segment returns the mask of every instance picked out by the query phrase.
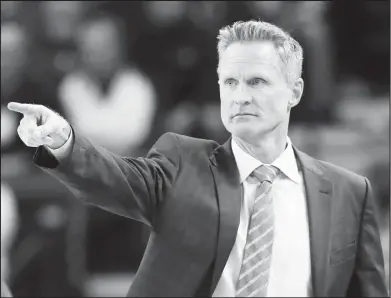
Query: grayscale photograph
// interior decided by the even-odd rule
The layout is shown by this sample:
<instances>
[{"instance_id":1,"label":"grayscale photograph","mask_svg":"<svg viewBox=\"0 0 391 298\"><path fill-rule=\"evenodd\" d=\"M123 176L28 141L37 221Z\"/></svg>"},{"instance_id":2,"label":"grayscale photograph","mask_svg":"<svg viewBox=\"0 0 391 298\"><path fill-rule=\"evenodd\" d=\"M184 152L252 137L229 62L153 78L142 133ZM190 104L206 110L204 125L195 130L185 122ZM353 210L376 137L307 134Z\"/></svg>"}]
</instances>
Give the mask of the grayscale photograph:
<instances>
[{"instance_id":1,"label":"grayscale photograph","mask_svg":"<svg viewBox=\"0 0 391 298\"><path fill-rule=\"evenodd\" d=\"M1 297L390 297L390 278L390 1L336 1L1 1Z\"/></svg>"}]
</instances>

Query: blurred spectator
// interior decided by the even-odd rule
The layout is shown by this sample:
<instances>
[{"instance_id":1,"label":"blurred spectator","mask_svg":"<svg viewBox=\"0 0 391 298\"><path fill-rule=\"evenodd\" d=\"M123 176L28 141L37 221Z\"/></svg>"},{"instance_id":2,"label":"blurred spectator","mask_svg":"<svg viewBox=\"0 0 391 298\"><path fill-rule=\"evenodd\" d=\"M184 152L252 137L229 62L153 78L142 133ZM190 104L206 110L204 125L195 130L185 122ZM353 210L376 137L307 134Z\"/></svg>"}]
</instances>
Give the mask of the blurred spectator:
<instances>
[{"instance_id":1,"label":"blurred spectator","mask_svg":"<svg viewBox=\"0 0 391 298\"><path fill-rule=\"evenodd\" d=\"M126 63L125 50L125 39L120 21L112 16L103 14L98 14L86 19L79 25L76 40L81 62L79 66L65 77L59 88L59 97L64 109L65 117L87 137L109 150L118 154L134 155L148 136L150 132L156 109L156 96L153 84L144 73L133 65Z\"/></svg>"},{"instance_id":2,"label":"blurred spectator","mask_svg":"<svg viewBox=\"0 0 391 298\"><path fill-rule=\"evenodd\" d=\"M1 280L8 283L11 271L10 262L11 249L13 246L17 233L19 224L17 200L13 191L10 186L3 182L1 182Z\"/></svg>"},{"instance_id":3,"label":"blurred spectator","mask_svg":"<svg viewBox=\"0 0 391 298\"><path fill-rule=\"evenodd\" d=\"M166 126L166 119L172 116L172 109L181 109L181 104L188 102L197 105L201 105L206 102L219 102L219 97L216 72L214 67L210 68L211 65L217 65L217 59L215 51L216 42L215 35L212 34L191 17L190 9L202 9L200 2L173 1L169 3L170 11L164 1L145 1L142 6L145 19L142 26L140 26L141 32L135 44L134 58L147 72L155 84L159 98L159 113L152 136L149 140L149 145L153 144L158 136L167 131L179 131L177 127Z\"/></svg>"},{"instance_id":4,"label":"blurred spectator","mask_svg":"<svg viewBox=\"0 0 391 298\"><path fill-rule=\"evenodd\" d=\"M335 65L333 49L334 45L332 37L330 33L328 21L326 17L329 6L328 1L293 1L289 2L275 1L246 1L247 6L253 17L274 23L284 28L302 45L304 53L303 70L303 78L305 83L303 96L298 107L292 110L291 119L293 124L300 123L330 123L333 119L333 111L336 100L334 75L335 69Z\"/></svg>"},{"instance_id":5,"label":"blurred spectator","mask_svg":"<svg viewBox=\"0 0 391 298\"><path fill-rule=\"evenodd\" d=\"M34 75L53 93L57 95L57 89L60 82L67 73L74 69L76 61L76 52L75 37L77 25L84 16L85 12L88 7L88 2L80 1L40 1L36 12L39 17L34 42L33 52L34 58L33 67ZM62 113L62 109L57 112Z\"/></svg>"},{"instance_id":6,"label":"blurred spectator","mask_svg":"<svg viewBox=\"0 0 391 298\"><path fill-rule=\"evenodd\" d=\"M16 135L16 130L22 116L11 112L6 107L7 103L13 101L27 103L43 104L57 110L57 107L53 99L53 95L42 85L35 78L30 75L28 67L32 57L29 55L30 43L27 30L15 22L8 22L1 25L1 114L2 154L6 153L27 152L28 148L20 140Z\"/></svg>"},{"instance_id":7,"label":"blurred spectator","mask_svg":"<svg viewBox=\"0 0 391 298\"><path fill-rule=\"evenodd\" d=\"M71 41L73 39L76 32L76 28L86 8L86 3L83 1L44 1L39 4L40 6L44 28L46 37L51 40L61 42Z\"/></svg>"},{"instance_id":8,"label":"blurred spectator","mask_svg":"<svg viewBox=\"0 0 391 298\"><path fill-rule=\"evenodd\" d=\"M390 83L390 1L329 1L330 9L329 18L333 36L336 42L335 47L336 58L338 66L338 70L336 80L341 81L346 77L353 76L358 77L367 82L374 93L389 93Z\"/></svg>"},{"instance_id":9,"label":"blurred spectator","mask_svg":"<svg viewBox=\"0 0 391 298\"><path fill-rule=\"evenodd\" d=\"M370 134L365 138L378 138L379 142L383 142L388 144L387 137L389 138L389 102L390 104L389 94L385 94L378 96L373 93L367 82L361 79L351 77L350 79L340 84L340 92L337 113L336 111L337 120L342 123L347 127L354 129L358 129Z\"/></svg>"},{"instance_id":10,"label":"blurred spectator","mask_svg":"<svg viewBox=\"0 0 391 298\"><path fill-rule=\"evenodd\" d=\"M201 105L198 105L191 101L185 101L178 104L167 116L164 123L164 127L168 131L186 135L198 138L203 138L215 140L219 143L224 143L229 137L229 135L222 123L220 112L220 106L218 103L208 102Z\"/></svg>"},{"instance_id":11,"label":"blurred spectator","mask_svg":"<svg viewBox=\"0 0 391 298\"><path fill-rule=\"evenodd\" d=\"M186 4L182 1L149 1L146 5L148 15L151 22L155 25L159 27L166 27L174 25L178 23L183 17L186 10Z\"/></svg>"},{"instance_id":12,"label":"blurred spectator","mask_svg":"<svg viewBox=\"0 0 391 298\"><path fill-rule=\"evenodd\" d=\"M223 25L226 20L228 11L228 5L231 5L225 1L190 1L186 3L188 7L187 12L189 17L194 23L198 27L208 31L215 36L218 31Z\"/></svg>"},{"instance_id":13,"label":"blurred spectator","mask_svg":"<svg viewBox=\"0 0 391 298\"><path fill-rule=\"evenodd\" d=\"M253 16L264 21L269 22L275 21L280 22L284 18L281 16L282 12L283 6L286 7L282 1L247 1L245 2Z\"/></svg>"},{"instance_id":14,"label":"blurred spectator","mask_svg":"<svg viewBox=\"0 0 391 298\"><path fill-rule=\"evenodd\" d=\"M21 1L1 1L1 23L8 21L15 20L20 10L21 4L22 4Z\"/></svg>"},{"instance_id":15,"label":"blurred spectator","mask_svg":"<svg viewBox=\"0 0 391 298\"><path fill-rule=\"evenodd\" d=\"M186 8L186 3L183 1L144 1L142 4L142 13L144 18L140 27L140 33L132 54L135 61L145 69L155 83L161 105L158 110L167 110L184 95L180 90L188 87L183 85L189 80L189 72L199 61L199 54L192 42L193 32L189 32L190 24L185 18Z\"/></svg>"}]
</instances>

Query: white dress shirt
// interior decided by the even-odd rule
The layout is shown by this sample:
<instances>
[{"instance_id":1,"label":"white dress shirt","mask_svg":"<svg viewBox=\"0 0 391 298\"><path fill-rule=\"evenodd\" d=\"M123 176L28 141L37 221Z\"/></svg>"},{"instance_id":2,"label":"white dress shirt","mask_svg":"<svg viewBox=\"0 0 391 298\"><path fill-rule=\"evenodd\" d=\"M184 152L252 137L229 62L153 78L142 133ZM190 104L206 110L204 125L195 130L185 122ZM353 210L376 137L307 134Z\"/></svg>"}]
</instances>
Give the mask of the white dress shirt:
<instances>
[{"instance_id":1,"label":"white dress shirt","mask_svg":"<svg viewBox=\"0 0 391 298\"><path fill-rule=\"evenodd\" d=\"M304 185L302 175L298 169L291 142L288 137L286 150L271 164L279 168L282 173L278 175L274 181L272 189L275 217L274 241L273 248L269 282L267 294L268 297L311 297L312 291L310 246L308 224L308 217ZM257 184L251 184L246 178L262 163L242 150L232 138L232 149L238 168L242 185L243 199L240 214L240 221L235 243L212 297L234 297L236 292L236 283L239 276L246 240L249 221ZM52 151L56 158L60 160L69 154L73 140L72 134L67 142L60 148Z\"/></svg>"},{"instance_id":2,"label":"white dress shirt","mask_svg":"<svg viewBox=\"0 0 391 298\"><path fill-rule=\"evenodd\" d=\"M275 217L275 223L274 240L267 297L310 297L312 293L310 249L307 208L303 180L298 168L290 139L288 137L286 150L271 164L279 168L281 172L274 181L272 189ZM242 150L232 138L232 149L238 168L242 185L243 199L241 203L240 220L236 240L216 288L212 297L235 297L236 285L239 276L246 240L248 227L257 184L253 184L246 178L262 163Z\"/></svg>"}]
</instances>

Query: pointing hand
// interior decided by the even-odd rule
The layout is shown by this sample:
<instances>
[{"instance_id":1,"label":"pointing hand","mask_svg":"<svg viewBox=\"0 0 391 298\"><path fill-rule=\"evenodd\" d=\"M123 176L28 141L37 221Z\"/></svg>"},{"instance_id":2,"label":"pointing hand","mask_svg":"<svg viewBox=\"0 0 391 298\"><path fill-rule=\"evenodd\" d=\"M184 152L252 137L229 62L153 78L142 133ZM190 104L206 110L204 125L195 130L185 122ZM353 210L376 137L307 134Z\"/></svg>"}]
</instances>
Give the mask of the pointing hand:
<instances>
[{"instance_id":1,"label":"pointing hand","mask_svg":"<svg viewBox=\"0 0 391 298\"><path fill-rule=\"evenodd\" d=\"M44 106L33 104L25 104L14 102L10 102L8 105L8 109L23 114L23 117L17 130L19 136L26 145L30 147L38 147L42 145L45 145L52 149L57 149L64 145L70 136L71 128L69 124L65 119L55 112Z\"/></svg>"}]
</instances>

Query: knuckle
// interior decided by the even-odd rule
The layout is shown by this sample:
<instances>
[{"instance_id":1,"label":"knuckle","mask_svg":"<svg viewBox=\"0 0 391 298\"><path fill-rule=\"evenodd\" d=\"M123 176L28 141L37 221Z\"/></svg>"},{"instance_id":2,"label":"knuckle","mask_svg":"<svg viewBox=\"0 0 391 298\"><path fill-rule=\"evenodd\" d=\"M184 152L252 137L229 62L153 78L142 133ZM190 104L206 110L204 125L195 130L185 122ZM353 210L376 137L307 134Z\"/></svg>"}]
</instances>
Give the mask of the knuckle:
<instances>
[{"instance_id":1,"label":"knuckle","mask_svg":"<svg viewBox=\"0 0 391 298\"><path fill-rule=\"evenodd\" d=\"M31 143L28 138L23 138L22 140L27 146L31 147Z\"/></svg>"},{"instance_id":2,"label":"knuckle","mask_svg":"<svg viewBox=\"0 0 391 298\"><path fill-rule=\"evenodd\" d=\"M27 141L28 145L33 147L37 146L40 142L38 141L34 138L30 137Z\"/></svg>"},{"instance_id":3,"label":"knuckle","mask_svg":"<svg viewBox=\"0 0 391 298\"><path fill-rule=\"evenodd\" d=\"M17 131L20 136L24 135L24 128L23 130L22 126L18 126Z\"/></svg>"},{"instance_id":4,"label":"knuckle","mask_svg":"<svg viewBox=\"0 0 391 298\"><path fill-rule=\"evenodd\" d=\"M38 147L34 144L30 143L26 143L27 146L30 147Z\"/></svg>"}]
</instances>

